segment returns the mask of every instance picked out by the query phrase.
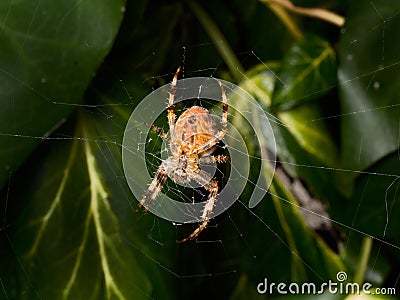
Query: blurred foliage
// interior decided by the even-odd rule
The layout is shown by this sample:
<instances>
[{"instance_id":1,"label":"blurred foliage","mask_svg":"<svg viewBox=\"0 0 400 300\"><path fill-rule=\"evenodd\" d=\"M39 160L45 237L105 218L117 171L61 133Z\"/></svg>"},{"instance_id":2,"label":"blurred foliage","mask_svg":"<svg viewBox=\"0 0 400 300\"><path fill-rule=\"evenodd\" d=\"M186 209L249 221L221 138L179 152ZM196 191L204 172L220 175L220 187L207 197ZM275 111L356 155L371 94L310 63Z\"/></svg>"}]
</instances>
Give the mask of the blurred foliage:
<instances>
[{"instance_id":1,"label":"blurred foliage","mask_svg":"<svg viewBox=\"0 0 400 300\"><path fill-rule=\"evenodd\" d=\"M292 3L304 7L321 7L342 14L346 20L344 27L339 28L321 20L281 11L302 35L295 36L268 6L255 0L185 2L139 1L49 1L5 0L0 3L0 179L1 192L0 261L0 299L186 299L190 298L255 299L266 297L257 293L257 285L267 277L269 282L335 282L337 272L345 271L349 277L369 281L376 287L399 287L400 251L399 219L400 133L399 53L400 2L394 1L297 0ZM233 81L253 96L269 115L275 137L278 166L290 180L275 176L267 194L257 207L248 209L248 199L259 176L272 177L272 166L259 164L260 155L271 150L257 147L257 141L236 116L241 111L230 111L230 120L246 137L252 161L249 183L240 199L226 212L215 219L196 241L176 243L197 225L178 226L152 215L135 214L137 203L125 181L121 158L121 145L126 123L133 109L151 90L169 82L178 65L183 65L182 77L213 76ZM295 181L303 183L308 193L327 209L332 227L326 230L311 228L301 200L292 187ZM234 97L228 101L247 111L246 102ZM314 298L337 299L344 297L327 293ZM367 242L372 236L372 246Z\"/></svg>"}]
</instances>

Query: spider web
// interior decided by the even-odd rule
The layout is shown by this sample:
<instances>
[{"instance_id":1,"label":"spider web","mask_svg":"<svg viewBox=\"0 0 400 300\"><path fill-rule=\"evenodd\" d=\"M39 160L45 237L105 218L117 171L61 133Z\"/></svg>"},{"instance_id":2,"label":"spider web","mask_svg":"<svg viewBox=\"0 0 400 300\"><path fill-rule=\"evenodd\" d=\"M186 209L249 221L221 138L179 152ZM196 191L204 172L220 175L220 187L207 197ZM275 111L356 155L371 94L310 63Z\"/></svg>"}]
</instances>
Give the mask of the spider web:
<instances>
[{"instance_id":1,"label":"spider web","mask_svg":"<svg viewBox=\"0 0 400 300\"><path fill-rule=\"evenodd\" d=\"M306 193L305 199L313 199L304 183L293 178L287 169L295 168L317 170L328 175L332 172L363 176L382 177L387 179L385 197L376 200L384 204L385 210L379 217L385 218L385 227L377 234L372 234L355 226L356 221L364 217L358 213L363 210L363 198L358 199L358 206L352 223L344 223L339 219L328 214L326 208L316 209L303 203L297 204L275 192L266 189L267 196L259 206L251 209L245 200L257 186L257 177L246 177L247 184L243 194L235 204L221 215L211 220L206 230L194 241L183 245L181 252L190 251L182 256L188 267L179 269L171 262L154 255L127 238L122 241L143 260L151 264L163 274L176 280L179 285L188 285L193 279L204 280L212 287L222 286L227 282L235 282L234 286L245 285L249 279L238 275L245 270L251 270L258 265L265 266L265 253L260 252L259 242L267 243L272 250L277 248L301 261L307 271L320 278L324 277L318 267L312 265L295 250L282 229L278 225L280 221L268 219L271 215L264 212L273 208L271 195L277 197L282 204L298 208L308 222L313 218L329 227L328 233L338 227L345 235L335 232L334 241L350 251L353 237L357 244L362 237L370 237L380 246L372 255L373 266L377 265L377 270L370 270L371 277L379 275L381 271L378 266L386 250L398 256L400 252L400 245L387 238L386 233L392 219L398 217L391 212L399 199L399 173L395 169L393 173L381 172L377 169L338 168L312 164L299 164L279 158L273 161L278 164L277 172L281 180L293 188L296 196ZM129 203L130 210L126 213L138 223L151 220L151 226L143 226L148 230L138 233L148 238L150 242L159 245L160 252L193 231L198 225L171 224L150 215L136 213L136 202L132 200L132 195L124 191L126 180L118 163L110 158L110 154L114 149L124 147L121 143L110 142L109 136L100 136L88 139L81 134L64 134L62 130L46 137L45 143L60 143L64 141L87 141L100 150L105 162L105 167L114 175L114 183L121 188L122 201ZM369 80L368 89L380 90L386 88L385 83L375 80L376 75L383 70L397 67L400 63L400 59L386 64L385 55L390 42L385 39L386 22L394 15L385 18L371 0L371 6L381 19L375 30L382 30L381 39L377 41L381 46L382 52L377 54L381 58L382 65L371 71L359 74L353 78L340 81L330 89L366 78ZM4 201L2 201L3 219L0 231L6 244L12 250L3 255L15 261L23 271L29 268L17 254L9 232L15 233L12 217L15 213L15 207L10 212L13 190L20 188L11 173L10 178L3 190ZM151 178L163 159L168 158L168 145L156 134L150 132L144 124L140 131L146 138L143 153L146 158L147 172ZM208 193L201 187L193 189L181 186L168 179L162 192L175 200L187 203L203 202ZM180 60L183 67L182 78L197 76L214 77L223 61L217 62L214 66L204 69L189 69L187 61L193 48L210 48L212 44L184 45ZM120 126L114 119L108 108L113 107L133 107L136 103L130 102L99 105L71 104L103 120L106 126ZM181 102L174 108L177 118L186 109L194 105L208 108L215 117L218 125L221 114L221 104L215 101L201 98ZM319 119L308 119L303 122L318 125L319 121L398 109L399 104L383 106L325 116ZM217 176L221 190L225 186L233 168L229 163L211 166L209 171ZM256 149L249 154L253 173L261 172L261 149ZM252 50L240 54L243 60L251 60L263 64L262 55ZM43 136L28 136L18 132L10 132L2 131L0 135L26 139L42 140ZM170 82L173 72L169 74L155 74L144 80L143 85L152 80ZM218 144L215 153L229 156L229 144L223 141ZM248 146L258 142L253 129L243 135ZM0 287L6 300L13 297L5 286L6 278L0 278ZM119 87L128 100L131 96L131 91L122 78ZM157 119L155 124L167 131L166 113ZM269 113L270 120L275 126L288 127L282 122ZM163 233L165 227L172 227L175 234L175 240L171 240L171 236ZM238 111L229 109L229 120L240 117ZM392 282L398 286L400 274L396 273ZM368 179L360 186L368 193ZM364 151L363 144L358 143L359 155ZM249 282L255 282L263 280L255 275ZM53 105L72 105L56 100ZM235 292L222 290L218 294L225 295ZM27 281L34 282L30 274L26 271ZM400 150L400 133L395 143ZM282 80L275 73L271 72L277 81ZM238 257L236 247L240 248L242 255ZM234 261L242 257L248 257L241 262ZM220 260L225 261L224 265L214 263ZM252 224L244 223L251 218ZM43 101L48 101L47 96L43 96ZM400 151L395 159L400 160ZM281 268L290 268L289 263ZM265 270L265 274L271 274L270 270ZM31 288L37 291L33 282ZM42 298L38 291L36 297ZM264 235L271 240L265 241ZM147 187L143 185L143 194ZM218 257L213 257L214 253L218 253ZM144 297L153 297L145 293ZM153 59L157 59L157 53Z\"/></svg>"}]
</instances>

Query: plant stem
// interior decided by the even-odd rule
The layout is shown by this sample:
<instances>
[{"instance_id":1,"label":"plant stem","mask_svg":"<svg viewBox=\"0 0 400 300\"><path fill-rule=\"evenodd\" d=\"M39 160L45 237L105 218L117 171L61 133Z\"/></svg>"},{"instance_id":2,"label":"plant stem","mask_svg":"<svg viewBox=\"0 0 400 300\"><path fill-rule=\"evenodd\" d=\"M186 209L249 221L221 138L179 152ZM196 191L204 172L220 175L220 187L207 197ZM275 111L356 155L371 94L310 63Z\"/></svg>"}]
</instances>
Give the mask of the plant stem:
<instances>
[{"instance_id":1,"label":"plant stem","mask_svg":"<svg viewBox=\"0 0 400 300\"><path fill-rule=\"evenodd\" d=\"M272 8L273 4L278 5L296 13L306 16L320 19L333 24L339 27L343 26L345 22L345 18L333 12L324 9L318 8L307 8L295 6L291 1L287 0L259 0L268 5Z\"/></svg>"},{"instance_id":2,"label":"plant stem","mask_svg":"<svg viewBox=\"0 0 400 300\"><path fill-rule=\"evenodd\" d=\"M358 265L358 267L354 276L354 283L362 284L364 280L365 275L370 254L372 246L373 241L371 237L370 238L369 236L364 238L362 243Z\"/></svg>"},{"instance_id":3,"label":"plant stem","mask_svg":"<svg viewBox=\"0 0 400 300\"><path fill-rule=\"evenodd\" d=\"M200 6L194 1L187 1L190 7L208 34L225 62L230 70L233 76L238 82L244 79L243 75L244 73L244 69L235 55L232 49L223 35L211 18L207 14L204 9Z\"/></svg>"}]
</instances>

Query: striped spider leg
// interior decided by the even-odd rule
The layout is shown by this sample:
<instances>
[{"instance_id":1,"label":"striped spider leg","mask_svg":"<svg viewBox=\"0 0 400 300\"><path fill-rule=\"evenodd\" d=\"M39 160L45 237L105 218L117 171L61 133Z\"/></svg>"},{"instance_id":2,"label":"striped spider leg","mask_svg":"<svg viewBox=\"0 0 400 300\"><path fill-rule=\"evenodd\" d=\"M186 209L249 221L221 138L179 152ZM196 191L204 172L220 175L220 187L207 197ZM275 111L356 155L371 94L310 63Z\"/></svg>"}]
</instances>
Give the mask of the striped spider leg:
<instances>
[{"instance_id":1,"label":"striped spider leg","mask_svg":"<svg viewBox=\"0 0 400 300\"><path fill-rule=\"evenodd\" d=\"M154 201L161 190L168 177L175 182L181 184L188 183L193 180L200 184L209 194L201 216L201 223L196 230L186 238L179 241L181 243L196 238L206 227L211 217L219 189L217 180L205 171L200 169L199 163L223 163L228 161L227 157L223 155L212 156L217 144L222 140L227 132L227 125L228 109L227 98L222 83L218 81L221 91L223 106L223 110L221 122L222 128L218 130L213 118L207 109L199 106L193 106L185 110L175 122L174 104L177 80L180 68L178 68L171 82L167 109L168 115L169 135L165 134L162 130L153 125L147 125L154 131L165 140L169 141L169 145L171 156L164 160L158 168L150 185L147 191L140 202L138 210L143 206L149 207Z\"/></svg>"}]
</instances>

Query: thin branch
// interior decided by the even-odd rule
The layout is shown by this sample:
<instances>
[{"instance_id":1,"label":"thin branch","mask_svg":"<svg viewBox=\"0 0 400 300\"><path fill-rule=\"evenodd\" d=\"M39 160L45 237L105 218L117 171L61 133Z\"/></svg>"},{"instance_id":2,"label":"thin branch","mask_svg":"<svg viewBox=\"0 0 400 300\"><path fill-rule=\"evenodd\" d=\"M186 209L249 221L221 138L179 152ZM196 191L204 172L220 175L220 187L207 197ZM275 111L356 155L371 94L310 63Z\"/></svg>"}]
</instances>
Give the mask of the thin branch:
<instances>
[{"instance_id":1,"label":"thin branch","mask_svg":"<svg viewBox=\"0 0 400 300\"><path fill-rule=\"evenodd\" d=\"M263 3L270 6L276 4L298 14L306 16L320 19L333 24L337 26L342 27L345 22L345 18L337 14L327 10L319 8L307 8L295 6L290 0L259 0Z\"/></svg>"}]
</instances>

